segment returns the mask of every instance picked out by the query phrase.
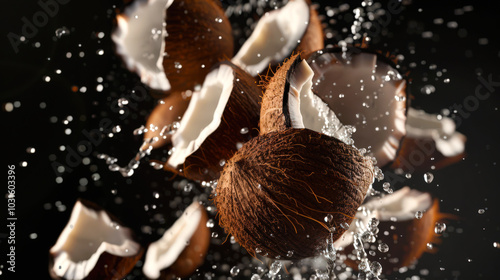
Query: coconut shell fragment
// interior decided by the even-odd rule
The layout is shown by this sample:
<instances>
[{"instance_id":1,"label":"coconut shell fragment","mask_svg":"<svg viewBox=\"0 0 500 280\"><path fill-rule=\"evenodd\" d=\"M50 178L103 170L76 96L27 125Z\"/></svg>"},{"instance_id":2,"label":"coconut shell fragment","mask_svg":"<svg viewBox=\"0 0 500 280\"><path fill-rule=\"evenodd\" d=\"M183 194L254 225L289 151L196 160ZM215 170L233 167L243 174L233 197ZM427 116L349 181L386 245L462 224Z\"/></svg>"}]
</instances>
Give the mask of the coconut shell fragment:
<instances>
[{"instance_id":1,"label":"coconut shell fragment","mask_svg":"<svg viewBox=\"0 0 500 280\"><path fill-rule=\"evenodd\" d=\"M146 276L151 279L175 279L179 277L188 277L203 263L210 243L210 231L206 225L208 216L203 206L197 202L193 202L183 213L170 229L168 229L160 239L150 244L147 251L143 271Z\"/></svg>"},{"instance_id":2,"label":"coconut shell fragment","mask_svg":"<svg viewBox=\"0 0 500 280\"><path fill-rule=\"evenodd\" d=\"M134 241L134 235L130 229L121 225L114 217L93 203L84 200L80 200L75 203L69 222L63 230L54 246L50 250L49 271L52 279L93 279L97 280L108 279L118 280L124 278L133 268L143 254L144 250L141 245Z\"/></svg>"},{"instance_id":3,"label":"coconut shell fragment","mask_svg":"<svg viewBox=\"0 0 500 280\"><path fill-rule=\"evenodd\" d=\"M224 59L229 59L233 54L233 39L230 24L218 0L157 0L142 1L136 0L125 8L124 12L117 16L117 27L112 36L117 52L121 57L128 69L138 74L143 82L154 90L163 91L164 94L194 89L201 84L213 65Z\"/></svg>"},{"instance_id":4,"label":"coconut shell fragment","mask_svg":"<svg viewBox=\"0 0 500 280\"><path fill-rule=\"evenodd\" d=\"M307 0L294 0L288 2L284 7L267 13L260 19L251 35L245 42L239 50L237 54L232 58L232 62L249 72L253 76L264 74L266 69L270 66L274 68L293 53L308 52L315 51L324 47L324 36L321 22L315 9Z\"/></svg>"},{"instance_id":5,"label":"coconut shell fragment","mask_svg":"<svg viewBox=\"0 0 500 280\"><path fill-rule=\"evenodd\" d=\"M365 210L356 213L357 222L352 224L344 236L335 243L335 247L344 247L348 256L345 263L354 269L358 269L359 261L356 260L356 251L352 244L353 240L353 234L361 233L367 229L367 225L371 218L375 218L379 221L376 246L381 243L388 244L388 252L379 252L369 261L378 261L382 266L384 274L390 274L402 267L409 266L418 260L424 252L434 252L436 248L431 248L426 244L437 244L441 241L435 231L436 222L452 218L452 215L441 213L439 209L439 201L428 193L423 193L407 186L393 193L381 198L374 198L362 204L361 208ZM375 246L372 244L364 244L368 246Z\"/></svg>"},{"instance_id":6,"label":"coconut shell fragment","mask_svg":"<svg viewBox=\"0 0 500 280\"><path fill-rule=\"evenodd\" d=\"M226 161L247 141L258 134L260 91L254 80L249 74L230 62L226 61L221 63L209 73L200 91L194 92L188 108L183 116L178 129L172 137L173 152L164 166L166 170L172 171L192 180L198 180L211 181L217 179Z\"/></svg>"},{"instance_id":7,"label":"coconut shell fragment","mask_svg":"<svg viewBox=\"0 0 500 280\"><path fill-rule=\"evenodd\" d=\"M345 231L338 225L342 223L350 223L363 200L373 180L373 166L371 160L363 156L355 148L336 139L308 129L287 129L279 132L271 132L254 138L245 144L226 164L219 180L214 200L217 207L221 226L230 234L252 255L260 254L271 258L290 259L300 259L318 255L323 249L331 233L334 241Z\"/></svg>"}]
</instances>

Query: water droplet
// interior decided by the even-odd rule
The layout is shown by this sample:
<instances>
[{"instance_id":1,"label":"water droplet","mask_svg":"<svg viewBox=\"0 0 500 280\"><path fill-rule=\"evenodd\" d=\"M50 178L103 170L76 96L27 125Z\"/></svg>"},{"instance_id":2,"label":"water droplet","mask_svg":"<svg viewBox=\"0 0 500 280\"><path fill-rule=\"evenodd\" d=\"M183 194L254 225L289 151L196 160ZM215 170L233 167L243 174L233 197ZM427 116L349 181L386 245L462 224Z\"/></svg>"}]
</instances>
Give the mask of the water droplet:
<instances>
[{"instance_id":1,"label":"water droplet","mask_svg":"<svg viewBox=\"0 0 500 280\"><path fill-rule=\"evenodd\" d=\"M214 224L215 224L213 219L209 219L206 224L206 227L211 228L215 227L214 226Z\"/></svg>"},{"instance_id":2,"label":"water droplet","mask_svg":"<svg viewBox=\"0 0 500 280\"><path fill-rule=\"evenodd\" d=\"M436 89L435 88L433 85L426 85L421 88L421 93L428 95L429 95L435 92Z\"/></svg>"},{"instance_id":3,"label":"water droplet","mask_svg":"<svg viewBox=\"0 0 500 280\"><path fill-rule=\"evenodd\" d=\"M328 223L329 223L333 220L333 216L331 214L327 214L327 216L325 216L324 221Z\"/></svg>"},{"instance_id":4,"label":"water droplet","mask_svg":"<svg viewBox=\"0 0 500 280\"><path fill-rule=\"evenodd\" d=\"M269 269L269 274L272 278L273 277L278 274L282 267L282 263L278 261L274 261L271 265Z\"/></svg>"},{"instance_id":5,"label":"water droplet","mask_svg":"<svg viewBox=\"0 0 500 280\"><path fill-rule=\"evenodd\" d=\"M177 69L182 69L182 64L179 62L174 62L174 67Z\"/></svg>"},{"instance_id":6,"label":"water droplet","mask_svg":"<svg viewBox=\"0 0 500 280\"><path fill-rule=\"evenodd\" d=\"M28 147L26 150L26 152L30 154L34 154L36 151L36 149L32 147Z\"/></svg>"},{"instance_id":7,"label":"water droplet","mask_svg":"<svg viewBox=\"0 0 500 280\"><path fill-rule=\"evenodd\" d=\"M370 264L370 269L373 275L377 276L381 275L382 271L382 266L379 262L375 261Z\"/></svg>"},{"instance_id":8,"label":"water droplet","mask_svg":"<svg viewBox=\"0 0 500 280\"><path fill-rule=\"evenodd\" d=\"M376 241L376 239L373 233L374 232L369 231L365 231L361 236L361 239L365 242L372 243Z\"/></svg>"},{"instance_id":9,"label":"water droplet","mask_svg":"<svg viewBox=\"0 0 500 280\"><path fill-rule=\"evenodd\" d=\"M60 28L59 28L55 30L55 34L57 38L61 38L63 36L68 35L70 34L70 30L66 27L62 27Z\"/></svg>"},{"instance_id":10,"label":"water droplet","mask_svg":"<svg viewBox=\"0 0 500 280\"><path fill-rule=\"evenodd\" d=\"M288 257L292 257L294 253L291 249L290 251L288 251L286 256Z\"/></svg>"},{"instance_id":11,"label":"water droplet","mask_svg":"<svg viewBox=\"0 0 500 280\"><path fill-rule=\"evenodd\" d=\"M370 228L374 228L378 226L379 224L379 220L377 218L373 217L373 219L372 217L368 223L368 227Z\"/></svg>"},{"instance_id":12,"label":"water droplet","mask_svg":"<svg viewBox=\"0 0 500 280\"><path fill-rule=\"evenodd\" d=\"M241 128L240 133L243 134L247 134L249 131L250 130L246 127L242 127L244 128Z\"/></svg>"},{"instance_id":13,"label":"water droplet","mask_svg":"<svg viewBox=\"0 0 500 280\"><path fill-rule=\"evenodd\" d=\"M240 270L237 266L233 266L230 271L231 276L237 276L239 274Z\"/></svg>"},{"instance_id":14,"label":"water droplet","mask_svg":"<svg viewBox=\"0 0 500 280\"><path fill-rule=\"evenodd\" d=\"M191 192L191 191L193 188L194 184L192 183L187 183L184 187L184 192Z\"/></svg>"},{"instance_id":15,"label":"water droplet","mask_svg":"<svg viewBox=\"0 0 500 280\"><path fill-rule=\"evenodd\" d=\"M221 159L219 162L219 164L221 167L225 165L226 164L226 160L225 159Z\"/></svg>"},{"instance_id":16,"label":"water droplet","mask_svg":"<svg viewBox=\"0 0 500 280\"><path fill-rule=\"evenodd\" d=\"M498 242L493 242L493 247L496 248L500 248L500 243Z\"/></svg>"},{"instance_id":17,"label":"water droplet","mask_svg":"<svg viewBox=\"0 0 500 280\"><path fill-rule=\"evenodd\" d=\"M443 234L441 233L445 232L446 228L446 224L441 222L436 222L434 230L436 234Z\"/></svg>"},{"instance_id":18,"label":"water droplet","mask_svg":"<svg viewBox=\"0 0 500 280\"><path fill-rule=\"evenodd\" d=\"M433 181L434 177L434 175L432 173L428 172L424 174L424 181L429 184Z\"/></svg>"},{"instance_id":19,"label":"water droplet","mask_svg":"<svg viewBox=\"0 0 500 280\"><path fill-rule=\"evenodd\" d=\"M478 212L480 214L484 214L485 213L485 209L479 209Z\"/></svg>"},{"instance_id":20,"label":"water droplet","mask_svg":"<svg viewBox=\"0 0 500 280\"><path fill-rule=\"evenodd\" d=\"M217 238L218 237L218 233L216 232L212 232L211 237L213 238Z\"/></svg>"},{"instance_id":21,"label":"water droplet","mask_svg":"<svg viewBox=\"0 0 500 280\"><path fill-rule=\"evenodd\" d=\"M389 251L389 246L385 243L380 243L378 246L378 250L383 253L385 253Z\"/></svg>"},{"instance_id":22,"label":"water droplet","mask_svg":"<svg viewBox=\"0 0 500 280\"><path fill-rule=\"evenodd\" d=\"M421 211L416 211L415 216L416 219L421 219L423 215L423 212Z\"/></svg>"},{"instance_id":23,"label":"water droplet","mask_svg":"<svg viewBox=\"0 0 500 280\"><path fill-rule=\"evenodd\" d=\"M448 79L447 77L446 80L445 78L443 82L445 83L449 83L450 81L449 77Z\"/></svg>"},{"instance_id":24,"label":"water droplet","mask_svg":"<svg viewBox=\"0 0 500 280\"><path fill-rule=\"evenodd\" d=\"M433 244L431 243L427 243L426 246L428 250L432 250L433 248Z\"/></svg>"}]
</instances>

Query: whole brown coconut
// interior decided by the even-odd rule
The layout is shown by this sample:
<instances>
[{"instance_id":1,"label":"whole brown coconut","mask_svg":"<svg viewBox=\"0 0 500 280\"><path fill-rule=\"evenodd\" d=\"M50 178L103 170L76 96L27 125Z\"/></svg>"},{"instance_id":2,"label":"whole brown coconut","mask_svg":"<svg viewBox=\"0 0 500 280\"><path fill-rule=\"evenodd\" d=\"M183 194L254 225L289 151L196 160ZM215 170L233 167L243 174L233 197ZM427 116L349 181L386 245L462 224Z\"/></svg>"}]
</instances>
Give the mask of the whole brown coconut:
<instances>
[{"instance_id":1,"label":"whole brown coconut","mask_svg":"<svg viewBox=\"0 0 500 280\"><path fill-rule=\"evenodd\" d=\"M288 129L278 132L271 132L254 138L245 144L226 164L219 179L214 200L217 207L221 225L254 257L257 253L271 258L290 259L300 259L318 255L325 247L326 241L331 235L334 240L340 237L345 230L340 227L340 223L350 223L363 200L373 179L373 166L371 160L359 153L357 149L336 139L308 129Z\"/></svg>"}]
</instances>

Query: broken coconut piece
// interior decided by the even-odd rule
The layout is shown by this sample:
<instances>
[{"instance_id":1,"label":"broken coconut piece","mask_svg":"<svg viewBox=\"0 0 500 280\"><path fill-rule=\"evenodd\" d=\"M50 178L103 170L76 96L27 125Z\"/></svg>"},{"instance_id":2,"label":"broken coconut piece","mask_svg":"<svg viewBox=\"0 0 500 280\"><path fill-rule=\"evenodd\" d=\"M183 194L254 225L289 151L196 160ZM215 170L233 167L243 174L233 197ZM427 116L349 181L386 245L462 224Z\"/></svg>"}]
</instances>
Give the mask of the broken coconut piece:
<instances>
[{"instance_id":1,"label":"broken coconut piece","mask_svg":"<svg viewBox=\"0 0 500 280\"><path fill-rule=\"evenodd\" d=\"M87 201L79 200L75 203L68 223L60 235L56 243L50 250L50 274L53 279L123 279L132 269L141 257L144 251L140 244L134 241L133 234L130 229L122 226L104 210Z\"/></svg>"},{"instance_id":2,"label":"broken coconut piece","mask_svg":"<svg viewBox=\"0 0 500 280\"><path fill-rule=\"evenodd\" d=\"M291 54L294 50L298 52L304 51L308 52L320 49L324 47L322 26L316 11L306 0L292 0L280 9L267 13L260 19L251 35L242 46L236 55L233 57L232 62L249 72L253 76L260 74L271 64L278 64Z\"/></svg>"},{"instance_id":3,"label":"broken coconut piece","mask_svg":"<svg viewBox=\"0 0 500 280\"><path fill-rule=\"evenodd\" d=\"M387 244L389 249L384 253L379 253L370 261L377 261L382 265L383 271L386 274L415 262L425 251L429 251L427 243L436 244L440 241L434 230L436 222L451 216L440 213L438 200L434 198L429 194L405 187L393 193L379 198L374 198L361 205L360 210L356 214L356 218L341 238L334 243L334 247L343 247L348 255L346 264L357 270L358 264L352 243L354 234L361 235L365 232L370 230L368 226L372 218L379 220L377 242ZM384 232L388 232L387 236Z\"/></svg>"},{"instance_id":4,"label":"broken coconut piece","mask_svg":"<svg viewBox=\"0 0 500 280\"><path fill-rule=\"evenodd\" d=\"M189 277L203 262L209 246L210 236L210 232L206 225L208 218L207 214L203 206L197 202L193 202L183 213L175 223L163 234L162 238L150 244L147 251L143 271L146 276L151 279L173 279L177 277Z\"/></svg>"},{"instance_id":5,"label":"broken coconut piece","mask_svg":"<svg viewBox=\"0 0 500 280\"><path fill-rule=\"evenodd\" d=\"M421 110L409 108L407 116L406 128L407 134L403 140L401 147L397 157L391 166L393 168L399 168L406 172L412 172L416 170L429 170L429 166L433 166L437 169L462 160L465 155L465 147L466 137L462 134L456 131L456 126L453 120L450 118L427 113Z\"/></svg>"},{"instance_id":6,"label":"broken coconut piece","mask_svg":"<svg viewBox=\"0 0 500 280\"><path fill-rule=\"evenodd\" d=\"M125 9L124 13L117 16L117 27L112 36L117 52L121 57L129 70L135 72L141 77L141 81L153 89L168 91L178 91L191 90L203 82L205 76L214 64L223 59L233 56L233 39L231 33L231 27L218 0L186 0L182 1L164 0L154 0L140 1L136 0Z\"/></svg>"},{"instance_id":7,"label":"broken coconut piece","mask_svg":"<svg viewBox=\"0 0 500 280\"><path fill-rule=\"evenodd\" d=\"M330 231L336 224L350 223L357 209L362 202L374 178L373 165L370 159L362 155L357 149L334 138L308 129L299 129L289 128L284 130L266 133L250 140L226 163L219 179L214 200L218 213L221 226L254 257L258 253L271 258L288 259L300 259L319 255L326 245L327 239L331 237L335 240L343 233L341 229Z\"/></svg>"},{"instance_id":8,"label":"broken coconut piece","mask_svg":"<svg viewBox=\"0 0 500 280\"><path fill-rule=\"evenodd\" d=\"M146 125L147 131L145 132L143 137L145 141L149 141L151 146L155 149L171 143L171 131L174 131L174 127L180 120L188 106L190 98L187 97L180 93L174 93L162 99L155 107L149 116ZM149 147L144 146L145 149Z\"/></svg>"},{"instance_id":9,"label":"broken coconut piece","mask_svg":"<svg viewBox=\"0 0 500 280\"><path fill-rule=\"evenodd\" d=\"M313 53L307 60L314 73L312 90L333 110L344 125L354 126L357 132L353 135L354 145L359 148L365 148L377 161L377 166L382 167L394 160L402 138L405 134L406 109L409 100L406 96L406 82L389 60L381 55L366 50L352 47L354 48L344 48L326 49Z\"/></svg>"},{"instance_id":10,"label":"broken coconut piece","mask_svg":"<svg viewBox=\"0 0 500 280\"><path fill-rule=\"evenodd\" d=\"M281 131L287 128L307 128L338 139L348 144L352 144L352 140L351 135L354 129L348 126L344 126L339 120L334 112L311 90L312 84L312 79L314 74L307 62L298 55L294 55L279 68L266 87L262 102L260 124L260 134L265 134L272 131Z\"/></svg>"},{"instance_id":11,"label":"broken coconut piece","mask_svg":"<svg viewBox=\"0 0 500 280\"><path fill-rule=\"evenodd\" d=\"M238 149L245 142L257 134L257 128L259 120L260 96L260 90L251 76L240 68L227 61L221 63L208 74L200 91L194 92L188 107L180 122L179 127L172 137L172 153L165 165L165 169L182 175L190 179L210 181L217 179L225 163Z\"/></svg>"}]
</instances>

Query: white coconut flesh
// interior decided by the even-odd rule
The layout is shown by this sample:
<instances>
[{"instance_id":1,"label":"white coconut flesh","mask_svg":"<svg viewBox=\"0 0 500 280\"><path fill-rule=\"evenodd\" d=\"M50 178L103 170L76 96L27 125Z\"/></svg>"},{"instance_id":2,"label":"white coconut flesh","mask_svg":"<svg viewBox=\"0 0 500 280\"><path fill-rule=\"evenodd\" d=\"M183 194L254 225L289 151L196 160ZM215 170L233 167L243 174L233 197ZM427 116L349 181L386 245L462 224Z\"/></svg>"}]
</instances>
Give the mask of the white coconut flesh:
<instances>
[{"instance_id":1,"label":"white coconut flesh","mask_svg":"<svg viewBox=\"0 0 500 280\"><path fill-rule=\"evenodd\" d=\"M292 69L293 72L288 75L289 90L287 94L288 106L288 115L290 119L291 126L294 128L307 128L336 138L348 144L352 144L351 136L352 132L351 128L343 125L332 110L317 95L313 93L311 89L314 72L304 59L299 64Z\"/></svg>"},{"instance_id":2,"label":"white coconut flesh","mask_svg":"<svg viewBox=\"0 0 500 280\"><path fill-rule=\"evenodd\" d=\"M117 16L117 29L112 33L112 38L116 46L117 53L121 55L128 69L137 73L140 77L143 83L154 89L161 90L170 90L170 84L164 72L163 64L164 48L166 32L165 25L166 11L174 0L149 0L147 1L134 1L130 6L126 8L123 14Z\"/></svg>"},{"instance_id":3,"label":"white coconut flesh","mask_svg":"<svg viewBox=\"0 0 500 280\"><path fill-rule=\"evenodd\" d=\"M368 150L370 155L374 156L379 167L384 166L395 158L400 141L405 132L406 111L405 91L405 81L399 73L391 66L377 59L376 54L364 53L353 54L346 52L324 53L316 57L310 64L315 73L313 91L335 111L342 124L354 126L357 132L353 135L354 145L359 148L364 148Z\"/></svg>"},{"instance_id":4,"label":"white coconut flesh","mask_svg":"<svg viewBox=\"0 0 500 280\"><path fill-rule=\"evenodd\" d=\"M300 42L308 26L310 14L309 7L305 0L295 0L289 2L279 10L275 10L265 14L258 22L254 30L251 35L242 46L236 55L233 57L232 62L244 69L253 76L256 76L267 68L270 63L278 63L291 54L291 53Z\"/></svg>"},{"instance_id":5,"label":"white coconut flesh","mask_svg":"<svg viewBox=\"0 0 500 280\"><path fill-rule=\"evenodd\" d=\"M160 277L161 270L168 268L174 263L185 248L189 241L196 231L202 218L204 208L197 202L193 202L183 213L179 219L167 230L159 240L150 244L147 251L143 269L144 274L151 279L156 279Z\"/></svg>"},{"instance_id":6,"label":"white coconut flesh","mask_svg":"<svg viewBox=\"0 0 500 280\"><path fill-rule=\"evenodd\" d=\"M229 65L220 65L219 67L211 71L206 77L200 91L195 91L192 95L191 100L180 122L178 130L172 136L173 151L167 162L172 167L176 168L184 163L185 159L199 148L208 136L212 134L220 125L223 113L232 91L234 75L233 70Z\"/></svg>"},{"instance_id":7,"label":"white coconut flesh","mask_svg":"<svg viewBox=\"0 0 500 280\"><path fill-rule=\"evenodd\" d=\"M97 211L87 207L77 200L73 209L69 222L63 230L56 243L50 250L51 255L54 257L53 270L56 275L65 279L84 279L94 268L100 256L105 252L115 256L124 257L136 256L140 249L140 245L132 240L132 233L130 229L120 226L110 218L105 211Z\"/></svg>"},{"instance_id":8,"label":"white coconut flesh","mask_svg":"<svg viewBox=\"0 0 500 280\"><path fill-rule=\"evenodd\" d=\"M361 205L360 209L364 209L364 211L358 211L348 230L334 243L335 247L345 247L352 243L354 234L363 232L368 229L367 225L372 218L375 218L382 222L390 221L395 219L398 222L408 221L416 218L415 215L417 211L421 211L423 213L431 208L433 201L431 195L408 187L403 187L403 188L381 198L375 198Z\"/></svg>"},{"instance_id":9,"label":"white coconut flesh","mask_svg":"<svg viewBox=\"0 0 500 280\"><path fill-rule=\"evenodd\" d=\"M455 156L464 152L465 148L465 136L460 133L455 131L456 127L455 123L450 117L437 117L439 115L429 114L421 110L410 108L407 114L407 122L406 124L407 136L417 139L433 139L436 144L436 149L442 154L447 157Z\"/></svg>"}]
</instances>

